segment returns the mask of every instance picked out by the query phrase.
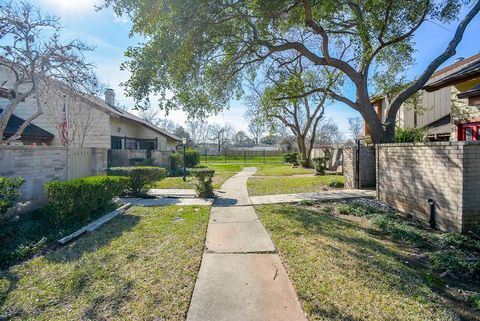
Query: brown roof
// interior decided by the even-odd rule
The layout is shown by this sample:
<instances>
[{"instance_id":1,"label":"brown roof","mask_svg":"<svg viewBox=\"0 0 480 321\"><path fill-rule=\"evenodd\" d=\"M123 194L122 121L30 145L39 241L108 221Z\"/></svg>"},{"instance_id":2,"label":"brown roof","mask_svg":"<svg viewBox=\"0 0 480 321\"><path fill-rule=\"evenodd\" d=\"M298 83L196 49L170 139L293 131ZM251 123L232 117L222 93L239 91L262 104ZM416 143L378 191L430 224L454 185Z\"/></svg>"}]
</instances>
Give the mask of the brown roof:
<instances>
[{"instance_id":1,"label":"brown roof","mask_svg":"<svg viewBox=\"0 0 480 321\"><path fill-rule=\"evenodd\" d=\"M454 72L449 75L427 85L422 88L429 92L438 90L445 87L453 85L480 77L480 59L475 60L477 61L472 62L459 70Z\"/></svg>"},{"instance_id":2,"label":"brown roof","mask_svg":"<svg viewBox=\"0 0 480 321\"><path fill-rule=\"evenodd\" d=\"M98 109L103 111L115 118L126 120L141 125L150 129L160 134L168 137L173 140L177 141L181 141L182 139L170 133L164 129L160 128L133 114L127 111L114 106L108 105L103 99L91 94L83 93L78 96L85 101L95 104Z\"/></svg>"},{"instance_id":3,"label":"brown roof","mask_svg":"<svg viewBox=\"0 0 480 321\"><path fill-rule=\"evenodd\" d=\"M460 67L476 60L480 59L480 53L479 53L470 57L463 59L441 69L440 69L433 73L431 77L435 77L447 72L453 69Z\"/></svg>"}]
</instances>

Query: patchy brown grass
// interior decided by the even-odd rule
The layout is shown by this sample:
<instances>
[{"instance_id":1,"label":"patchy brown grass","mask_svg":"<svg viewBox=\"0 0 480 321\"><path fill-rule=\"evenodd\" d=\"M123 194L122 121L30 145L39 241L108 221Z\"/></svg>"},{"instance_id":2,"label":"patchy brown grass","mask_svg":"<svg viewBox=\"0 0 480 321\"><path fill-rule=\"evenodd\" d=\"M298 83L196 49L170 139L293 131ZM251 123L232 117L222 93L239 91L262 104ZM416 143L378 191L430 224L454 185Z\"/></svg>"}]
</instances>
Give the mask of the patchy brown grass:
<instances>
[{"instance_id":1,"label":"patchy brown grass","mask_svg":"<svg viewBox=\"0 0 480 321\"><path fill-rule=\"evenodd\" d=\"M209 213L209 207L185 207L172 206L168 207L145 208L136 207L89 235L82 237L73 243L8 269L0 273L0 319L72 320L181 320L185 318L201 260Z\"/></svg>"}]
</instances>

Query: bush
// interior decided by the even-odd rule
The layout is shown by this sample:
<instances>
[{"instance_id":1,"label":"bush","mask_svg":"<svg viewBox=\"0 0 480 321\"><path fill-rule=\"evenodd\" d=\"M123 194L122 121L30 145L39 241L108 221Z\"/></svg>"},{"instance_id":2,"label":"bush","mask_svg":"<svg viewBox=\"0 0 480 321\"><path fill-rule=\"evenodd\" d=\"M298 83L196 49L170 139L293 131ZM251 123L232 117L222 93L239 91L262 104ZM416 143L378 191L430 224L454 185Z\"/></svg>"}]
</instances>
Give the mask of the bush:
<instances>
[{"instance_id":1,"label":"bush","mask_svg":"<svg viewBox=\"0 0 480 321\"><path fill-rule=\"evenodd\" d=\"M292 153L285 153L283 156L283 158L284 162L289 163L294 165L298 165L298 153L294 153L296 152Z\"/></svg>"},{"instance_id":2,"label":"bush","mask_svg":"<svg viewBox=\"0 0 480 321\"><path fill-rule=\"evenodd\" d=\"M133 167L113 167L108 170L108 176L125 176L130 178L127 190L128 194L135 196L141 196L145 192L144 188L147 184L155 182L165 178L166 174L166 170L164 168L152 166L137 166Z\"/></svg>"},{"instance_id":3,"label":"bush","mask_svg":"<svg viewBox=\"0 0 480 321\"><path fill-rule=\"evenodd\" d=\"M315 170L317 175L324 175L325 173L326 165L326 161L330 158L326 157L317 157L312 159Z\"/></svg>"},{"instance_id":4,"label":"bush","mask_svg":"<svg viewBox=\"0 0 480 321\"><path fill-rule=\"evenodd\" d=\"M187 148L185 154L185 159L186 167L191 168L193 168L197 166L200 162L200 156L201 158L200 152L196 150L191 148Z\"/></svg>"},{"instance_id":5,"label":"bush","mask_svg":"<svg viewBox=\"0 0 480 321\"><path fill-rule=\"evenodd\" d=\"M129 182L128 177L91 176L62 182L58 181L49 182L44 185L45 187L48 203L44 212L48 215L48 219L57 224L64 224L73 221L82 221L91 219L94 215L107 210L111 207L113 198L122 194Z\"/></svg>"},{"instance_id":6,"label":"bush","mask_svg":"<svg viewBox=\"0 0 480 321\"><path fill-rule=\"evenodd\" d=\"M134 166L136 166L142 164L145 160L145 158L141 158L139 157L137 158L131 158L127 161L129 161L129 165Z\"/></svg>"},{"instance_id":7,"label":"bush","mask_svg":"<svg viewBox=\"0 0 480 321\"><path fill-rule=\"evenodd\" d=\"M428 128L397 128L395 134L395 142L400 143L415 143L426 142L428 137Z\"/></svg>"},{"instance_id":8,"label":"bush","mask_svg":"<svg viewBox=\"0 0 480 321\"><path fill-rule=\"evenodd\" d=\"M203 198L212 197L214 196L212 184L212 178L216 172L212 169L208 168L194 168L189 170L190 174L194 177L196 190L198 196Z\"/></svg>"},{"instance_id":9,"label":"bush","mask_svg":"<svg viewBox=\"0 0 480 321\"><path fill-rule=\"evenodd\" d=\"M155 159L150 157L151 158L130 158L129 161L129 165L132 166L153 166L155 161Z\"/></svg>"},{"instance_id":10,"label":"bush","mask_svg":"<svg viewBox=\"0 0 480 321\"><path fill-rule=\"evenodd\" d=\"M19 193L19 190L24 181L23 177L8 178L0 177L0 220L7 211L14 203Z\"/></svg>"},{"instance_id":11,"label":"bush","mask_svg":"<svg viewBox=\"0 0 480 321\"><path fill-rule=\"evenodd\" d=\"M170 170L174 171L183 165L183 155L175 152L170 155Z\"/></svg>"}]
</instances>

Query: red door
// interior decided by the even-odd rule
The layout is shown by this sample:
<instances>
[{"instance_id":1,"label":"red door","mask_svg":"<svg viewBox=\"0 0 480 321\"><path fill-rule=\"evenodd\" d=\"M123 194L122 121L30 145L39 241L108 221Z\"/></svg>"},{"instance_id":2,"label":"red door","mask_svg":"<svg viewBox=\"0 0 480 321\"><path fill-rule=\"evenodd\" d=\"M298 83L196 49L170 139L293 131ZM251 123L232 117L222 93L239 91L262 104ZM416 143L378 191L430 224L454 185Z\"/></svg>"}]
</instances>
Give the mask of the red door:
<instances>
[{"instance_id":1,"label":"red door","mask_svg":"<svg viewBox=\"0 0 480 321\"><path fill-rule=\"evenodd\" d=\"M473 123L469 123L458 125L458 136L460 141L476 141L480 139L480 122L477 122Z\"/></svg>"}]
</instances>

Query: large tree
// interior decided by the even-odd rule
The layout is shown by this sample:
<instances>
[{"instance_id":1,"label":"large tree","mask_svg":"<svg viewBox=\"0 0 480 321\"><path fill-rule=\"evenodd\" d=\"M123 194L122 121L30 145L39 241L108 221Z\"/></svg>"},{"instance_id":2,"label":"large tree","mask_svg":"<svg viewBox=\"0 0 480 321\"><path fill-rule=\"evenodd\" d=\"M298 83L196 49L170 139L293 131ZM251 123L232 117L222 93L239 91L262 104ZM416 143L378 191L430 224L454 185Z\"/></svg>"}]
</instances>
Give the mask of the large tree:
<instances>
[{"instance_id":1,"label":"large tree","mask_svg":"<svg viewBox=\"0 0 480 321\"><path fill-rule=\"evenodd\" d=\"M300 57L292 57L290 61L295 59L295 64L290 68L286 68L286 70L279 70L275 68L273 72L269 69L265 70L264 73L266 79L261 82L265 85L260 87L250 81L250 86L259 98L256 104L251 105L250 114L254 114L265 122L270 123L272 127L278 122L289 128L295 137L303 162L303 166L310 167L311 151L316 140L317 128L324 114L327 101L329 97L325 92L316 92L309 95L302 96L298 96L298 93L308 90L307 88L316 88L320 86L332 90L335 82L339 81L338 75L330 73L325 67L321 74L311 71L311 64L303 62L304 58ZM253 98L249 101L255 101Z\"/></svg>"},{"instance_id":2,"label":"large tree","mask_svg":"<svg viewBox=\"0 0 480 321\"><path fill-rule=\"evenodd\" d=\"M62 45L59 36L61 29L58 18L42 14L39 9L23 1L18 4L7 2L0 2L0 70L10 76L5 83L9 90L9 103L0 115L0 143L9 143L19 138L30 123L44 113L44 98L53 91L64 90L77 92L88 91L92 88L92 83L96 85L96 77L91 71L92 65L85 61L84 53L93 49L77 39ZM11 116L19 104L28 97L34 97L36 109L19 127L14 135L8 138L4 137L4 132Z\"/></svg>"},{"instance_id":3,"label":"large tree","mask_svg":"<svg viewBox=\"0 0 480 321\"><path fill-rule=\"evenodd\" d=\"M397 113L402 104L425 84L436 69L449 58L453 56L467 26L480 9L480 0L402 0L371 1L359 0L276 0L215 1L201 0L162 0L142 2L135 0L105 0L105 6L112 5L116 13L129 15L134 23L132 31L148 36L144 43L127 51L128 61L126 65L133 73L127 84L128 92L140 102L147 102L151 91L169 99L161 101L161 108L181 108L192 114L203 114L220 110L226 106L231 98L242 95L242 82L246 74L258 70L259 65L269 64L287 53L304 57L319 68L326 66L336 69L348 78L347 85L353 86L353 93L347 96L341 88L332 92L321 87L298 93L299 97L314 92L328 92L330 96L358 111L366 121L374 143L389 142L393 140ZM415 49L413 38L414 34L422 31L421 26L427 21L439 24L456 21L460 12L465 12L446 48L437 55L418 76L400 91L388 103L385 123L378 117L372 105L370 92L386 84L390 88L403 80L404 73L413 63L412 54ZM288 67L288 61L284 61L281 67Z\"/></svg>"},{"instance_id":4,"label":"large tree","mask_svg":"<svg viewBox=\"0 0 480 321\"><path fill-rule=\"evenodd\" d=\"M234 127L227 123L223 125L218 124L214 124L210 125L208 130L209 138L211 142L216 144L217 148L217 152L219 155L222 151L226 152L231 145L233 141L235 133Z\"/></svg>"}]
</instances>

